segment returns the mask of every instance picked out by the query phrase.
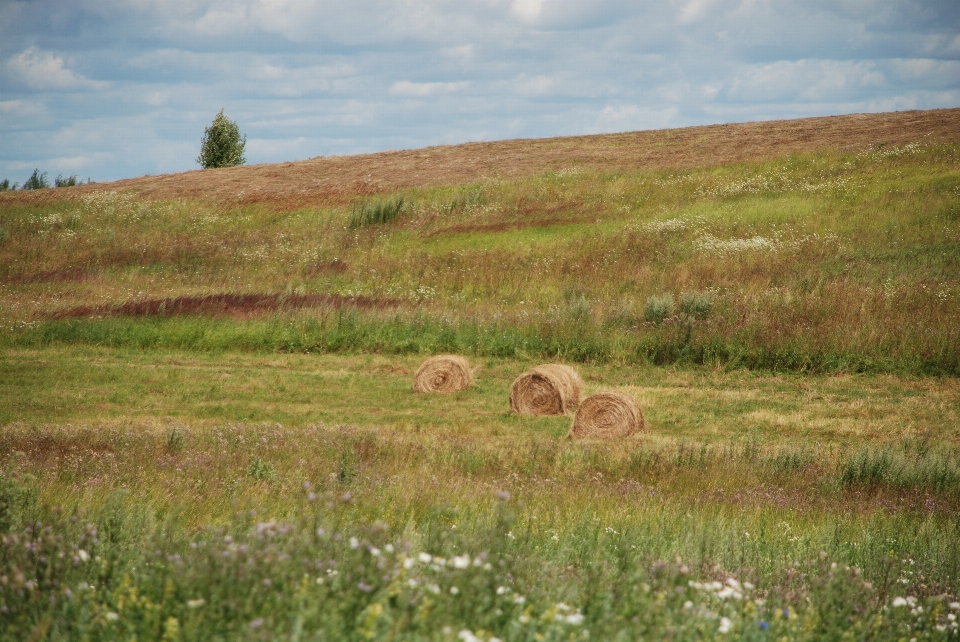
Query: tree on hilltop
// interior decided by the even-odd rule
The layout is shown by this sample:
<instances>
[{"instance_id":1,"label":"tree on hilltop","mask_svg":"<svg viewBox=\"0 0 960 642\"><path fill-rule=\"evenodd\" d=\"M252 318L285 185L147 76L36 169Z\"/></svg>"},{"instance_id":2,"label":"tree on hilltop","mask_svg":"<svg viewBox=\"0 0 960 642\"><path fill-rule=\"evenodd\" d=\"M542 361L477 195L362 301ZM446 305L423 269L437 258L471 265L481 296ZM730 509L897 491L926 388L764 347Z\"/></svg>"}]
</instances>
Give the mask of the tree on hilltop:
<instances>
[{"instance_id":1,"label":"tree on hilltop","mask_svg":"<svg viewBox=\"0 0 960 642\"><path fill-rule=\"evenodd\" d=\"M247 162L243 155L247 137L241 135L238 125L225 116L222 108L209 127L206 128L201 142L201 152L196 161L204 168L215 168L239 166Z\"/></svg>"}]
</instances>

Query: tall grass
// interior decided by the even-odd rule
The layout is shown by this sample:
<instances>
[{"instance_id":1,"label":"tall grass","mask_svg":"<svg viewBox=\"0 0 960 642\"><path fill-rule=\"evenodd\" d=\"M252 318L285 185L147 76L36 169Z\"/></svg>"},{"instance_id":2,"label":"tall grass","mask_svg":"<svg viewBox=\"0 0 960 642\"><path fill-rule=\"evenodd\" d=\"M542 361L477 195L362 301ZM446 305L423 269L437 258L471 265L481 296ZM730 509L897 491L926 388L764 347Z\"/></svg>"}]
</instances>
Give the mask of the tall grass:
<instances>
[{"instance_id":1,"label":"tall grass","mask_svg":"<svg viewBox=\"0 0 960 642\"><path fill-rule=\"evenodd\" d=\"M614 639L618 636L694 639L724 634L767 639L837 639L852 630L875 639L897 639L906 625L918 639L949 639L960 574L957 513L898 507L882 494L873 501L818 481L826 453L805 453L747 443L644 445L610 449L542 441L525 445L322 426L291 430L273 425L236 425L183 432L175 449L170 448L172 430L14 428L3 435L4 452L21 451L5 461L0 484L0 512L5 520L0 559L0 636L109 639L120 635L167 639L220 638L455 639L465 630L481 639ZM954 486L924 489L939 500L958 497ZM884 456L900 457L909 450L891 447ZM776 478L793 490L776 490Z\"/></svg>"},{"instance_id":2,"label":"tall grass","mask_svg":"<svg viewBox=\"0 0 960 642\"><path fill-rule=\"evenodd\" d=\"M387 199L363 200L355 202L351 211L349 222L349 228L354 229L369 225L379 225L392 222L399 217L404 207L404 195Z\"/></svg>"}]
</instances>

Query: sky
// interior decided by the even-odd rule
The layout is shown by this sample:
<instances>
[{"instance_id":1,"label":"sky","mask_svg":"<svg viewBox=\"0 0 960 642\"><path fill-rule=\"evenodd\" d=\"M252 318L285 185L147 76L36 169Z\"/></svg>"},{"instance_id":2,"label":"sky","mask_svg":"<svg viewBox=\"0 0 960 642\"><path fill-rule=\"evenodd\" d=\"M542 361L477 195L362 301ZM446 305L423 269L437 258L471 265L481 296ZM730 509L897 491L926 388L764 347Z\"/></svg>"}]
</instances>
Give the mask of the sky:
<instances>
[{"instance_id":1,"label":"sky","mask_svg":"<svg viewBox=\"0 0 960 642\"><path fill-rule=\"evenodd\" d=\"M221 107L247 137L248 164L476 141L585 134L864 112L960 107L960 0L97 0L0 0L0 177L22 183L36 167L50 174L102 181L196 169L201 136Z\"/></svg>"}]
</instances>

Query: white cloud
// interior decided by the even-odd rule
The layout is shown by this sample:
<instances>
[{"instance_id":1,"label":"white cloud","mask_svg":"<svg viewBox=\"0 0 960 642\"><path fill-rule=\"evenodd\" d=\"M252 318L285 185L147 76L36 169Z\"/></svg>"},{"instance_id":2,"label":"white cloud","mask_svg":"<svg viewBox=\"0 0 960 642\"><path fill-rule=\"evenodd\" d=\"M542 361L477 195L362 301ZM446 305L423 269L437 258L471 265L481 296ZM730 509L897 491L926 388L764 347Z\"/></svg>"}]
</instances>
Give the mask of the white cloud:
<instances>
[{"instance_id":1,"label":"white cloud","mask_svg":"<svg viewBox=\"0 0 960 642\"><path fill-rule=\"evenodd\" d=\"M5 67L11 74L32 89L39 90L97 90L107 87L108 83L89 80L81 75L76 74L65 67L64 59L49 52L42 51L35 47L31 47L21 53L13 56L7 60Z\"/></svg>"},{"instance_id":2,"label":"white cloud","mask_svg":"<svg viewBox=\"0 0 960 642\"><path fill-rule=\"evenodd\" d=\"M520 95L529 96L542 96L557 93L562 85L561 81L555 76L543 75L529 76L526 74L522 74L513 81L514 91Z\"/></svg>"},{"instance_id":3,"label":"white cloud","mask_svg":"<svg viewBox=\"0 0 960 642\"><path fill-rule=\"evenodd\" d=\"M544 0L513 0L510 9L512 15L524 21L535 21L540 15L543 8Z\"/></svg>"},{"instance_id":4,"label":"white cloud","mask_svg":"<svg viewBox=\"0 0 960 642\"><path fill-rule=\"evenodd\" d=\"M679 24L686 25L701 21L706 18L712 9L719 4L721 0L687 0L683 5L681 9L677 20Z\"/></svg>"},{"instance_id":5,"label":"white cloud","mask_svg":"<svg viewBox=\"0 0 960 642\"><path fill-rule=\"evenodd\" d=\"M789 99L816 102L845 97L858 90L882 87L887 81L874 62L861 62L818 60L800 60L796 61L778 61L770 64L745 66L731 81L727 95L737 100L769 101Z\"/></svg>"},{"instance_id":6,"label":"white cloud","mask_svg":"<svg viewBox=\"0 0 960 642\"><path fill-rule=\"evenodd\" d=\"M393 83L389 90L389 94L393 96L406 97L414 97L421 98L462 92L470 88L471 83L466 81L454 82L424 82L398 81Z\"/></svg>"}]
</instances>

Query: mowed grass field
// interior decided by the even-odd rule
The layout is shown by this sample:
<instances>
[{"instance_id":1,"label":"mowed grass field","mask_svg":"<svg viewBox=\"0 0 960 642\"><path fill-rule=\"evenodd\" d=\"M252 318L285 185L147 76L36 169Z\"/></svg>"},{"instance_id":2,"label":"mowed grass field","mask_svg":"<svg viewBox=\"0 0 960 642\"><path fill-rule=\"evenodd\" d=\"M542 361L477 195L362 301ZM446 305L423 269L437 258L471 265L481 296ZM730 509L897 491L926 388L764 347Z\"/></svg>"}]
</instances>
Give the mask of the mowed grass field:
<instances>
[{"instance_id":1,"label":"mowed grass field","mask_svg":"<svg viewBox=\"0 0 960 642\"><path fill-rule=\"evenodd\" d=\"M958 639L960 604L960 109L542 141L517 141L208 172L0 196L0 635L1 639L680 640ZM520 417L509 413L509 388L516 375L547 361L576 367L587 394L614 389L634 395L645 413L645 432L622 442L568 440L571 417ZM476 386L450 395L414 394L412 376L427 354L463 353L474 367Z\"/></svg>"}]
</instances>

